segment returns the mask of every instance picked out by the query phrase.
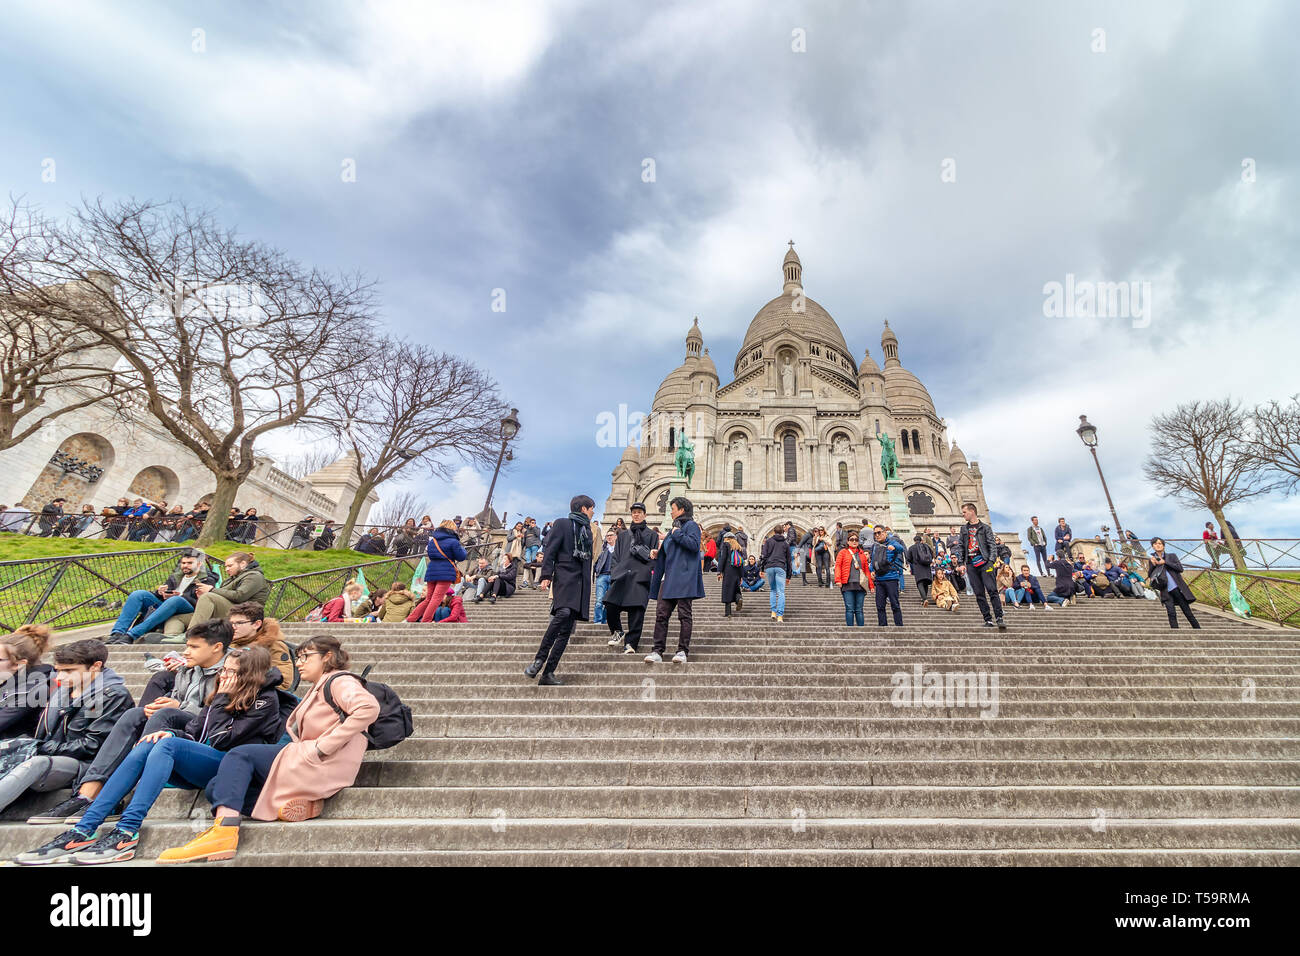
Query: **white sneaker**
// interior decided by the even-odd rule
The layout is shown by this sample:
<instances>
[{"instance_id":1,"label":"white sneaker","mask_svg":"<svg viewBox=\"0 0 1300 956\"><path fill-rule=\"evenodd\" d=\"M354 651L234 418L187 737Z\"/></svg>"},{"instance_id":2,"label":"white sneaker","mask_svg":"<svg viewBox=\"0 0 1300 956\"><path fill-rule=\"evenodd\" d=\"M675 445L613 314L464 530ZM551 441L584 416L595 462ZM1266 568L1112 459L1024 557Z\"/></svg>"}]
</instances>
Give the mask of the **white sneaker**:
<instances>
[{"instance_id":1,"label":"white sneaker","mask_svg":"<svg viewBox=\"0 0 1300 956\"><path fill-rule=\"evenodd\" d=\"M1049 611L1053 610L1052 606L1049 604L1043 604L1042 606L1045 611Z\"/></svg>"},{"instance_id":2,"label":"white sneaker","mask_svg":"<svg viewBox=\"0 0 1300 956\"><path fill-rule=\"evenodd\" d=\"M652 664L662 663L663 661L662 656L658 653L652 652L644 658L645 663Z\"/></svg>"},{"instance_id":3,"label":"white sneaker","mask_svg":"<svg viewBox=\"0 0 1300 956\"><path fill-rule=\"evenodd\" d=\"M623 645L624 641L624 636L623 632L616 632L611 639L607 641L607 646L615 648Z\"/></svg>"},{"instance_id":4,"label":"white sneaker","mask_svg":"<svg viewBox=\"0 0 1300 956\"><path fill-rule=\"evenodd\" d=\"M637 649L629 645L625 645L624 650L624 654L632 654L637 653Z\"/></svg>"},{"instance_id":5,"label":"white sneaker","mask_svg":"<svg viewBox=\"0 0 1300 956\"><path fill-rule=\"evenodd\" d=\"M687 663L687 654L683 651L678 651L672 659L672 663L676 664L680 663L682 664Z\"/></svg>"}]
</instances>

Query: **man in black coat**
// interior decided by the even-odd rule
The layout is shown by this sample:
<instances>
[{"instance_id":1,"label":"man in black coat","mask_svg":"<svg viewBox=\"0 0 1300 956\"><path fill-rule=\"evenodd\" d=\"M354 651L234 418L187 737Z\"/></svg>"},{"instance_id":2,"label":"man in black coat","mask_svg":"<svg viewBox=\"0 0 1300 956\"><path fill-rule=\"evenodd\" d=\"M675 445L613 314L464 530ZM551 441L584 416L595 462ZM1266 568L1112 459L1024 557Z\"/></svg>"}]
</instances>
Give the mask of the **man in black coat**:
<instances>
[{"instance_id":1,"label":"man in black coat","mask_svg":"<svg viewBox=\"0 0 1300 956\"><path fill-rule=\"evenodd\" d=\"M915 534L914 543L906 552L906 558L909 564L911 574L915 581L920 595L923 599L923 604L928 602L929 591L933 576L931 569L935 554L928 540L921 534Z\"/></svg>"},{"instance_id":2,"label":"man in black coat","mask_svg":"<svg viewBox=\"0 0 1300 956\"><path fill-rule=\"evenodd\" d=\"M985 626L996 626L1000 630L1007 630L1001 601L997 588L995 564L997 557L995 536L990 526L978 519L976 506L968 501L961 508L967 523L961 533L957 560L961 561L959 569L965 575L975 595Z\"/></svg>"},{"instance_id":3,"label":"man in black coat","mask_svg":"<svg viewBox=\"0 0 1300 956\"><path fill-rule=\"evenodd\" d=\"M1167 612L1171 629L1178 629L1177 609L1180 608L1192 628L1199 630L1200 626L1189 605L1197 599L1182 577L1183 567L1177 555L1166 550L1165 541L1160 537L1151 538L1152 553L1147 568L1149 582L1158 592Z\"/></svg>"},{"instance_id":4,"label":"man in black coat","mask_svg":"<svg viewBox=\"0 0 1300 956\"><path fill-rule=\"evenodd\" d=\"M653 563L650 554L657 549L659 541L657 533L646 524L646 506L640 501L631 506L631 524L618 534L612 559L611 581L604 595L606 620L611 636L608 645L612 648L624 647L624 654L637 653L648 603ZM627 612L627 630L622 629L622 613Z\"/></svg>"},{"instance_id":5,"label":"man in black coat","mask_svg":"<svg viewBox=\"0 0 1300 956\"><path fill-rule=\"evenodd\" d=\"M569 517L554 520L544 542L540 586L542 590L552 589L553 598L550 622L533 661L523 673L531 679L541 673L539 685L563 685L554 675L577 621L587 621L592 589L593 530L594 501L588 495L577 495L571 500Z\"/></svg>"},{"instance_id":6,"label":"man in black coat","mask_svg":"<svg viewBox=\"0 0 1300 956\"><path fill-rule=\"evenodd\" d=\"M42 507L38 523L41 530L40 537L58 536L57 528L60 520L64 512L63 507L66 499L59 497Z\"/></svg>"}]
</instances>

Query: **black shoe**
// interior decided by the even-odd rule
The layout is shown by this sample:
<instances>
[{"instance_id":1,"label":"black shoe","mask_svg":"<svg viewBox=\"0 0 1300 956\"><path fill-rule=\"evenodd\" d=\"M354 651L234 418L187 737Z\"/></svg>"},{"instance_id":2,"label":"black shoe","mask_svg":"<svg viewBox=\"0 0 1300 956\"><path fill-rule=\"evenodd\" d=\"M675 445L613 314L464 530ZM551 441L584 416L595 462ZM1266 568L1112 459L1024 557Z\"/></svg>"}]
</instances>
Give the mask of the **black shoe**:
<instances>
[{"instance_id":1,"label":"black shoe","mask_svg":"<svg viewBox=\"0 0 1300 956\"><path fill-rule=\"evenodd\" d=\"M996 626L1000 631L1004 631L1007 629L1007 625L1005 621L1002 617L998 617L996 621Z\"/></svg>"},{"instance_id":2,"label":"black shoe","mask_svg":"<svg viewBox=\"0 0 1300 956\"><path fill-rule=\"evenodd\" d=\"M87 848L95 843L94 834L85 834L73 828L63 833L36 849L19 854L14 858L14 862L23 865L44 865L70 862L78 852Z\"/></svg>"},{"instance_id":3,"label":"black shoe","mask_svg":"<svg viewBox=\"0 0 1300 956\"><path fill-rule=\"evenodd\" d=\"M995 623L991 620L984 620L983 625L985 627L996 627Z\"/></svg>"},{"instance_id":4,"label":"black shoe","mask_svg":"<svg viewBox=\"0 0 1300 956\"><path fill-rule=\"evenodd\" d=\"M36 825L49 824L74 824L78 822L89 807L92 801L75 793L71 797L43 812L28 818L27 823Z\"/></svg>"},{"instance_id":5,"label":"black shoe","mask_svg":"<svg viewBox=\"0 0 1300 956\"><path fill-rule=\"evenodd\" d=\"M544 673L537 682L539 686L563 686L564 682L555 677L553 673Z\"/></svg>"},{"instance_id":6,"label":"black shoe","mask_svg":"<svg viewBox=\"0 0 1300 956\"><path fill-rule=\"evenodd\" d=\"M497 598L495 594L490 594L488 598L489 603L493 605L497 602Z\"/></svg>"},{"instance_id":7,"label":"black shoe","mask_svg":"<svg viewBox=\"0 0 1300 956\"><path fill-rule=\"evenodd\" d=\"M484 595L476 595L473 603L477 604L482 602L484 599Z\"/></svg>"},{"instance_id":8,"label":"black shoe","mask_svg":"<svg viewBox=\"0 0 1300 956\"><path fill-rule=\"evenodd\" d=\"M134 639L128 634L124 632L114 632L104 643L110 645L120 645L131 644Z\"/></svg>"},{"instance_id":9,"label":"black shoe","mask_svg":"<svg viewBox=\"0 0 1300 956\"><path fill-rule=\"evenodd\" d=\"M139 841L139 832L133 833L114 827L89 846L78 851L70 860L77 865L89 865L130 861L134 857Z\"/></svg>"},{"instance_id":10,"label":"black shoe","mask_svg":"<svg viewBox=\"0 0 1300 956\"><path fill-rule=\"evenodd\" d=\"M534 662L525 669L524 673L529 678L535 678L545 664L545 659L539 658L534 660Z\"/></svg>"}]
</instances>

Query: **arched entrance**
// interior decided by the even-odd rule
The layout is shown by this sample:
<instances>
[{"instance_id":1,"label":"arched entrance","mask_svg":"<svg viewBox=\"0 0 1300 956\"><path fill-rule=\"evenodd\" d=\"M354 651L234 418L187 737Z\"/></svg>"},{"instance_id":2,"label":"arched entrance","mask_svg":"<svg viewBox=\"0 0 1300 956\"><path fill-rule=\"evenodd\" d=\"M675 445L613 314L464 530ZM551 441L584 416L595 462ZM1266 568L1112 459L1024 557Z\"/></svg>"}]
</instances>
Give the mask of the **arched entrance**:
<instances>
[{"instance_id":1,"label":"arched entrance","mask_svg":"<svg viewBox=\"0 0 1300 956\"><path fill-rule=\"evenodd\" d=\"M65 512L79 510L82 503L91 503L95 488L104 473L112 466L115 456L113 447L103 436L92 433L77 433L65 439L39 474L21 501L23 505L33 511L39 511L41 507L57 497L66 498Z\"/></svg>"}]
</instances>

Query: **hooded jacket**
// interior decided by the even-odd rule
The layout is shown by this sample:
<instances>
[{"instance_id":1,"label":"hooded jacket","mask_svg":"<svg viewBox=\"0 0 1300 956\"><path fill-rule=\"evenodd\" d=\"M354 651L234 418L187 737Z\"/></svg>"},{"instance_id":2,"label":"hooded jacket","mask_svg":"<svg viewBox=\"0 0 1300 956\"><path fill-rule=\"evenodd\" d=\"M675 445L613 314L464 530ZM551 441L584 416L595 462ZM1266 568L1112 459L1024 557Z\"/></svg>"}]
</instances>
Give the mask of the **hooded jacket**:
<instances>
[{"instance_id":1,"label":"hooded jacket","mask_svg":"<svg viewBox=\"0 0 1300 956\"><path fill-rule=\"evenodd\" d=\"M265 618L261 626L252 638L241 641L237 638L232 641L232 647L255 646L264 647L271 655L272 667L280 672L283 679L280 686L288 691L293 685L293 663L287 643L277 620L273 618Z\"/></svg>"},{"instance_id":2,"label":"hooded jacket","mask_svg":"<svg viewBox=\"0 0 1300 956\"><path fill-rule=\"evenodd\" d=\"M234 604L252 601L265 605L271 589L257 561L253 560L242 570L223 585L208 593L224 598Z\"/></svg>"},{"instance_id":3,"label":"hooded jacket","mask_svg":"<svg viewBox=\"0 0 1300 956\"><path fill-rule=\"evenodd\" d=\"M262 689L247 710L233 712L227 709L229 698L225 693L219 693L190 720L178 735L212 747L220 751L227 751L244 744L274 744L284 731L277 688L281 680L280 671L273 667L266 673Z\"/></svg>"},{"instance_id":4,"label":"hooded jacket","mask_svg":"<svg viewBox=\"0 0 1300 956\"><path fill-rule=\"evenodd\" d=\"M195 587L199 584L214 585L218 582L216 575L205 568L200 569L185 591L179 595L192 605L196 605L198 598ZM164 584L164 589L169 592L174 592L185 576L178 570L168 576Z\"/></svg>"},{"instance_id":5,"label":"hooded jacket","mask_svg":"<svg viewBox=\"0 0 1300 956\"><path fill-rule=\"evenodd\" d=\"M92 760L121 716L134 705L134 700L121 677L106 667L80 697L72 699L70 687L56 688L49 704L39 716L33 737L37 740L36 754L47 756L67 756L83 762Z\"/></svg>"},{"instance_id":6,"label":"hooded jacket","mask_svg":"<svg viewBox=\"0 0 1300 956\"><path fill-rule=\"evenodd\" d=\"M215 689L219 672L225 659L223 654L223 659L207 669L183 665L174 672L174 680L169 695L178 701L181 709L193 715L198 713L202 709L203 703Z\"/></svg>"},{"instance_id":7,"label":"hooded jacket","mask_svg":"<svg viewBox=\"0 0 1300 956\"><path fill-rule=\"evenodd\" d=\"M384 598L383 609L380 618L381 623L396 623L403 622L413 609L414 601L414 596L409 590L404 589L400 590L390 590Z\"/></svg>"},{"instance_id":8,"label":"hooded jacket","mask_svg":"<svg viewBox=\"0 0 1300 956\"><path fill-rule=\"evenodd\" d=\"M439 528L434 531L426 549L427 561L425 576L426 582L452 581L456 579L457 570L454 563L465 560L469 557L458 536L453 532Z\"/></svg>"},{"instance_id":9,"label":"hooded jacket","mask_svg":"<svg viewBox=\"0 0 1300 956\"><path fill-rule=\"evenodd\" d=\"M777 533L769 537L763 544L759 565L765 571L769 569L783 569L788 579L791 574L790 548L784 533Z\"/></svg>"},{"instance_id":10,"label":"hooded jacket","mask_svg":"<svg viewBox=\"0 0 1300 956\"><path fill-rule=\"evenodd\" d=\"M50 699L50 691L53 667L43 663L16 672L0 686L0 740L23 736L32 736L42 711Z\"/></svg>"},{"instance_id":11,"label":"hooded jacket","mask_svg":"<svg viewBox=\"0 0 1300 956\"><path fill-rule=\"evenodd\" d=\"M458 595L452 597L448 605L449 611L449 615L436 623L467 623L467 617L465 612L462 598Z\"/></svg>"}]
</instances>

